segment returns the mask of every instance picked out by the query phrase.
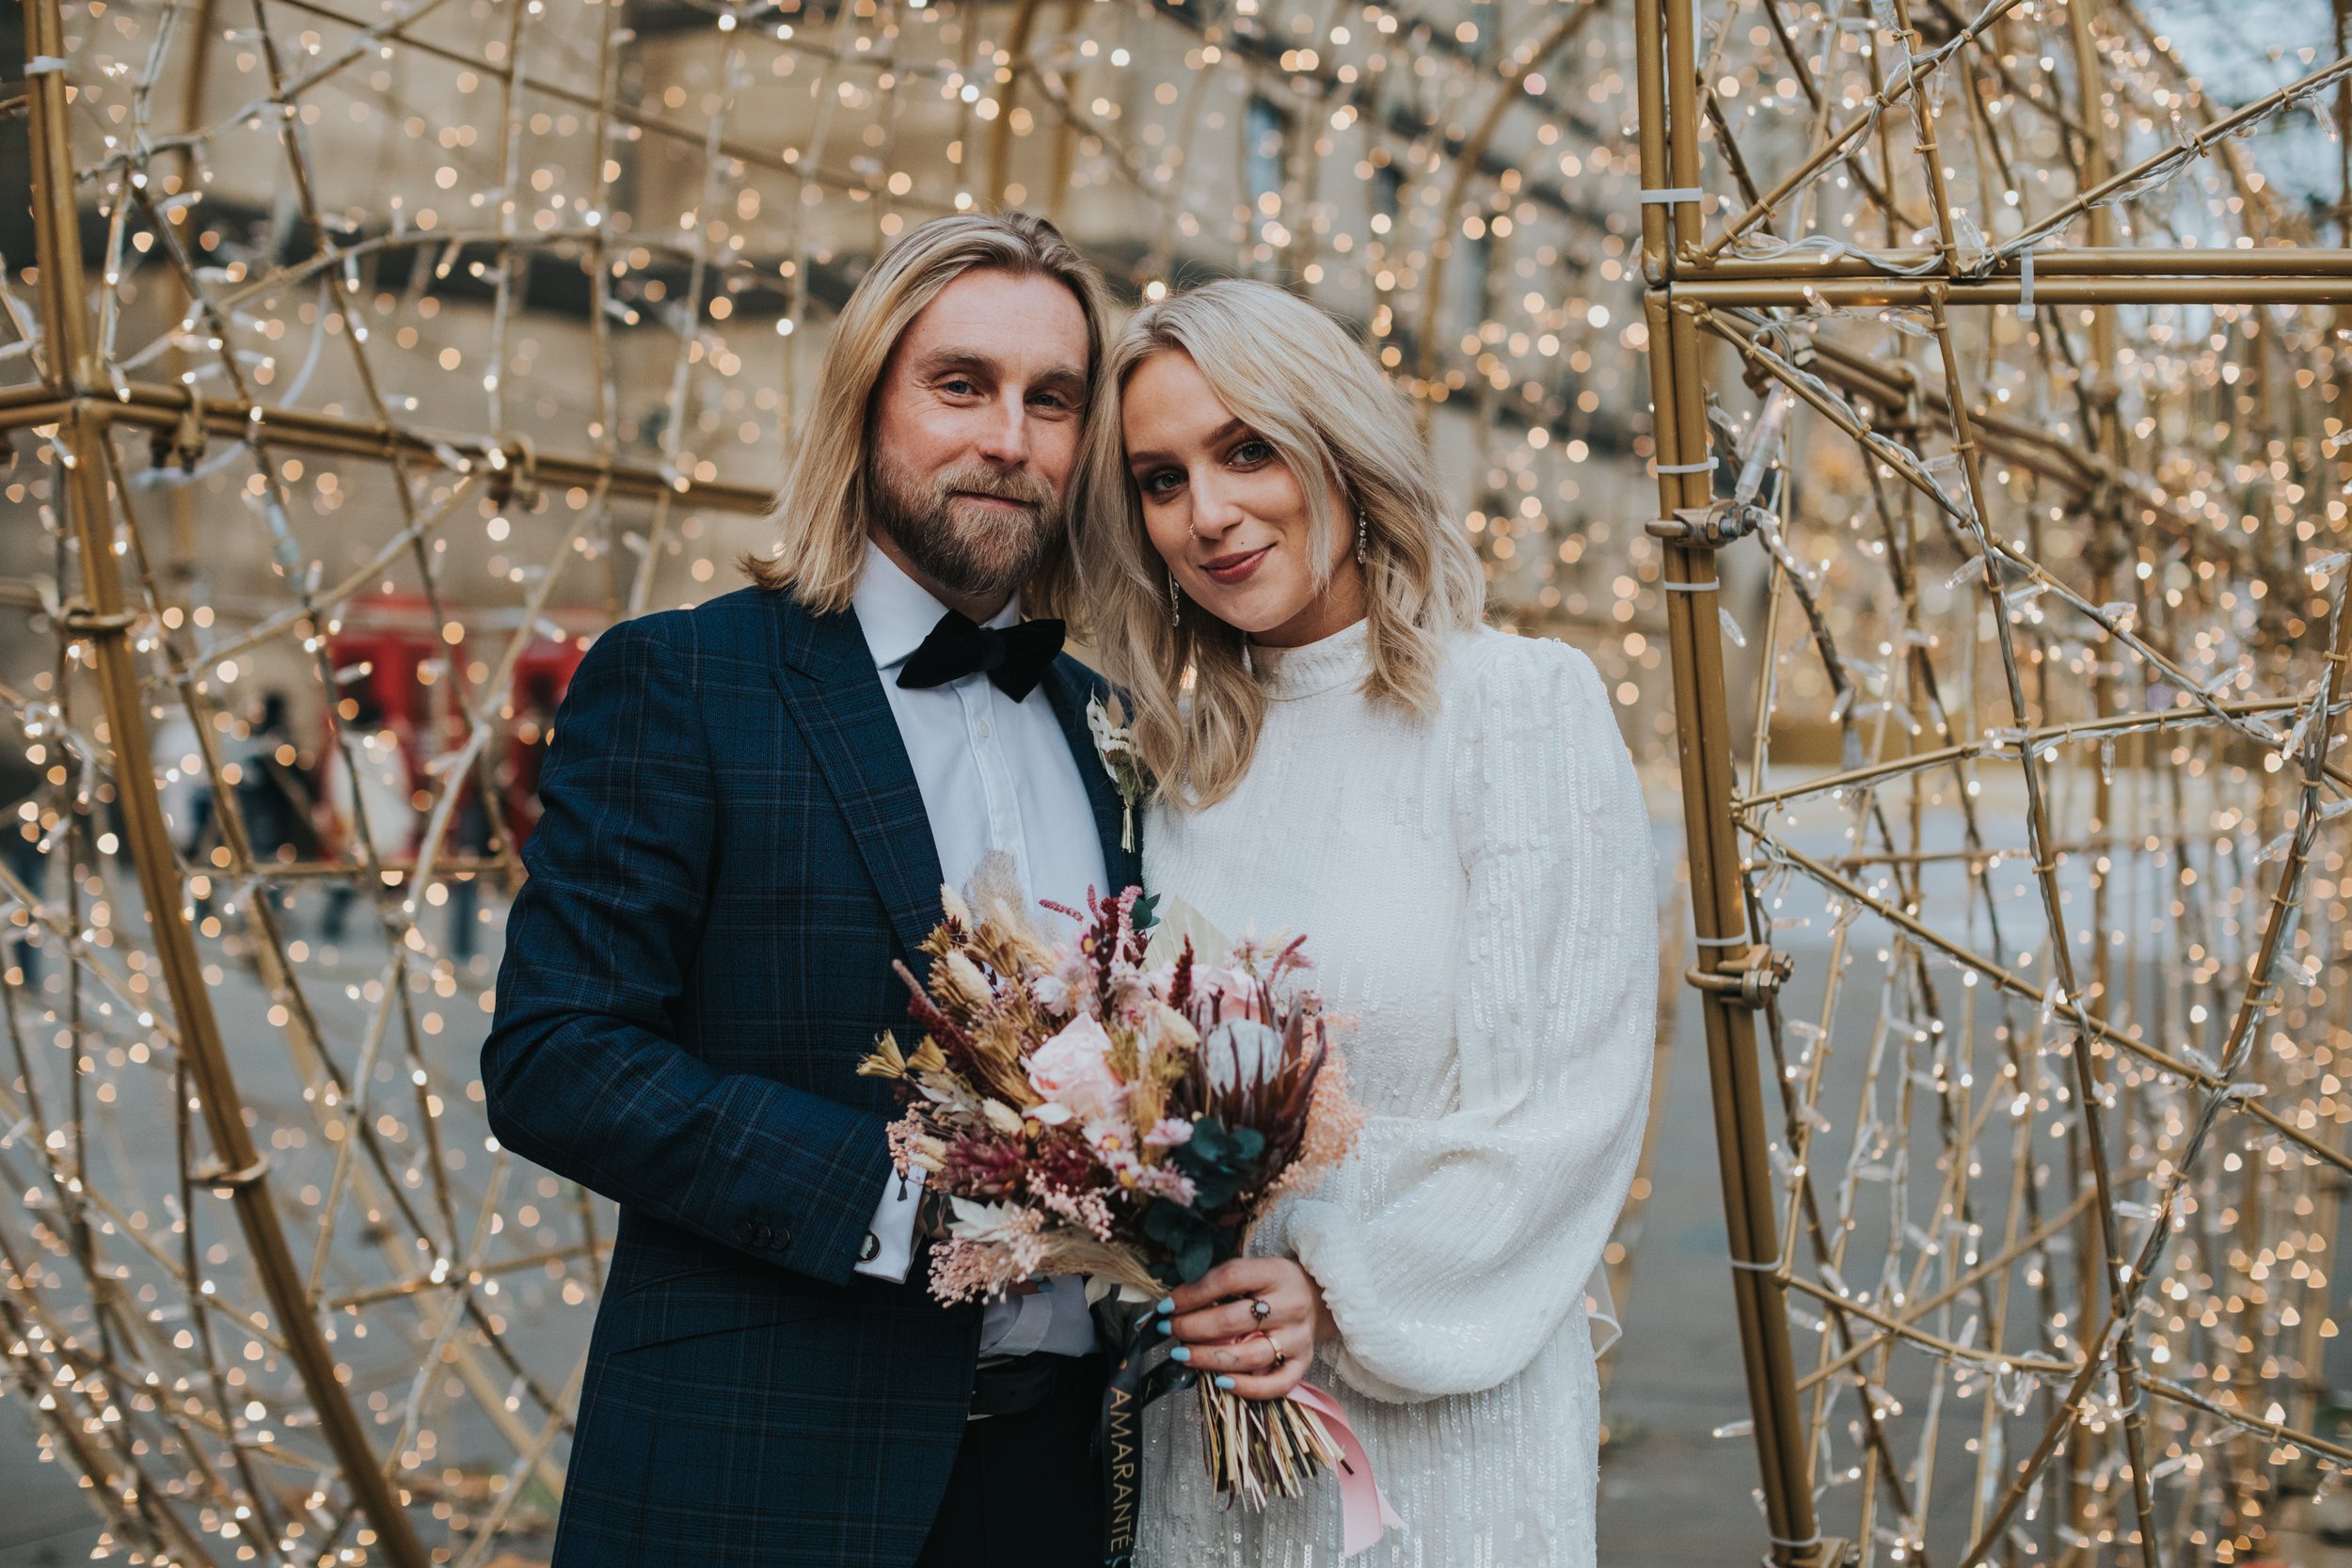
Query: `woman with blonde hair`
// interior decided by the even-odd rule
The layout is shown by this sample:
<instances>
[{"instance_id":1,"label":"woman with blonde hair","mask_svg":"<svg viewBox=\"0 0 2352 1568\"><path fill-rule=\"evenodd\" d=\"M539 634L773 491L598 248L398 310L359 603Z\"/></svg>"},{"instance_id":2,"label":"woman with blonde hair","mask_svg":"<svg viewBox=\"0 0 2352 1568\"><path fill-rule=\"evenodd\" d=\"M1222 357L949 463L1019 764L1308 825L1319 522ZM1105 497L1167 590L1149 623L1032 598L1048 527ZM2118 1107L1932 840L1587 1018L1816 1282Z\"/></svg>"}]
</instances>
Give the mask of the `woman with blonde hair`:
<instances>
[{"instance_id":1,"label":"woman with blonde hair","mask_svg":"<svg viewBox=\"0 0 2352 1568\"><path fill-rule=\"evenodd\" d=\"M1444 514L1425 446L1360 344L1313 306L1263 283L1223 280L1145 308L1106 360L1121 417L1089 436L1098 473L1126 480L1080 540L1104 659L1134 699L1137 742L1157 783L1144 839L1146 885L1189 903L1219 929L1305 934L1369 1121L1355 1158L1331 1180L1268 1216L1250 1250L1162 1304L1181 1360L1248 1398L1280 1398L1320 1362L1404 1524L1357 1561L1429 1568L1569 1568L1593 1562L1598 1400L1585 1292L1633 1174L1648 1090L1656 961L1652 859L1641 791L1599 678L1581 652L1482 626L1483 572L1465 533ZM1150 1568L1300 1568L1339 1561L1336 1485L1259 1512L1221 1507L1201 1470L1192 1402L1156 1404L1139 1560Z\"/></svg>"}]
</instances>

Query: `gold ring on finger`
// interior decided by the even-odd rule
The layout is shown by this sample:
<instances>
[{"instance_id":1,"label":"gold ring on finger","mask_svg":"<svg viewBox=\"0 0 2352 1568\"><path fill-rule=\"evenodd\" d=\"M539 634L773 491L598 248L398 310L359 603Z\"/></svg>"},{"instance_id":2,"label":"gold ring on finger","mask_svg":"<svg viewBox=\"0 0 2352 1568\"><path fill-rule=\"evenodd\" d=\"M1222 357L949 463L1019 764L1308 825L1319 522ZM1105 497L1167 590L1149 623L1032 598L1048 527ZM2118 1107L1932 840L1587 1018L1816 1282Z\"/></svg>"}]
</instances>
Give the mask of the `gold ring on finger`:
<instances>
[{"instance_id":1,"label":"gold ring on finger","mask_svg":"<svg viewBox=\"0 0 2352 1568\"><path fill-rule=\"evenodd\" d=\"M1272 1353L1274 1369L1279 1370L1286 1364L1289 1357L1270 1332L1262 1329L1258 1332L1260 1338L1264 1339Z\"/></svg>"},{"instance_id":2,"label":"gold ring on finger","mask_svg":"<svg viewBox=\"0 0 2352 1568\"><path fill-rule=\"evenodd\" d=\"M1263 1324L1269 1316L1272 1310L1270 1304L1262 1298L1252 1298L1250 1309L1252 1319L1258 1323Z\"/></svg>"}]
</instances>

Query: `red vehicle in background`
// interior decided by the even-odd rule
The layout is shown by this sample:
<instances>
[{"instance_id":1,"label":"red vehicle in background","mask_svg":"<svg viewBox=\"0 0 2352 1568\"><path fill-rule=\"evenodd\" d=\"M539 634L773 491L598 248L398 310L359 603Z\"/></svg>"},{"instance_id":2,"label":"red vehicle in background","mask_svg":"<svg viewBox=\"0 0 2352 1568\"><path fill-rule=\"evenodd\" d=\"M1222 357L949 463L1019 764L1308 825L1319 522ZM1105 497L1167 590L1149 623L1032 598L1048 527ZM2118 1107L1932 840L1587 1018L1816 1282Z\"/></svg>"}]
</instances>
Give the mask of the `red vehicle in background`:
<instances>
[{"instance_id":1,"label":"red vehicle in background","mask_svg":"<svg viewBox=\"0 0 2352 1568\"><path fill-rule=\"evenodd\" d=\"M425 599L416 594L377 594L351 599L329 642L330 658L339 673L340 717L347 725L394 736L409 780L416 824L401 852L412 852L431 799L429 763L465 745L469 721L450 675L453 666L472 675L476 666L491 666L504 652L506 631L490 617L475 616L475 637L436 625ZM594 628L583 624L570 628L545 618L517 657L488 752L503 842L518 850L538 818L537 781L553 719ZM445 856L488 852L489 826L477 806L479 771L469 768L469 779L443 850ZM322 734L321 756L334 768L330 735ZM370 832L385 854L387 834L372 821ZM350 823L343 820L338 843L347 845Z\"/></svg>"}]
</instances>

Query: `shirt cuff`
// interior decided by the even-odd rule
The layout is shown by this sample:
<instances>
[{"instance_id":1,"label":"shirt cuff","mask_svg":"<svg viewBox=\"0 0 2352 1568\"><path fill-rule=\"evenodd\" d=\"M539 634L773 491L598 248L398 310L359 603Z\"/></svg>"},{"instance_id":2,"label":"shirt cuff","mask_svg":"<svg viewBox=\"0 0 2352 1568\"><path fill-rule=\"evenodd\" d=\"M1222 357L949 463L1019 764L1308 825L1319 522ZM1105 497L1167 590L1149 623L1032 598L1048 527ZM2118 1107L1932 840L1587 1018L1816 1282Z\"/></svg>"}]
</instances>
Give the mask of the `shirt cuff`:
<instances>
[{"instance_id":1,"label":"shirt cuff","mask_svg":"<svg viewBox=\"0 0 2352 1568\"><path fill-rule=\"evenodd\" d=\"M905 1281L913 1261L914 1231L919 1213L924 1174L919 1168L903 1178L894 1170L885 1180L884 1187L852 1272L898 1283Z\"/></svg>"}]
</instances>

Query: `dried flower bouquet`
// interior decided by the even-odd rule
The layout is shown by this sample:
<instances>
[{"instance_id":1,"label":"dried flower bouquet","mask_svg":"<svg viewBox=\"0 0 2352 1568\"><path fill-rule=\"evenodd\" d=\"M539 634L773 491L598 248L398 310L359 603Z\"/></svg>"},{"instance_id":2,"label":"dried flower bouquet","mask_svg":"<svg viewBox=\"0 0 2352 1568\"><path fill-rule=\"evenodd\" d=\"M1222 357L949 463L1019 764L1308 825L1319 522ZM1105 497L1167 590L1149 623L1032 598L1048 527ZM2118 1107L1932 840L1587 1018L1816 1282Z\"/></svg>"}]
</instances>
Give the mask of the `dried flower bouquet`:
<instances>
[{"instance_id":1,"label":"dried flower bouquet","mask_svg":"<svg viewBox=\"0 0 2352 1568\"><path fill-rule=\"evenodd\" d=\"M1202 960L1190 935L1152 935L1152 903L1132 889L1081 911L1047 905L1079 924L1075 939L1057 945L1040 936L1012 897L976 890L977 911L948 893L945 919L926 942L928 985L900 966L923 1037L911 1052L887 1034L858 1070L898 1083L909 1107L890 1132L895 1162L950 1203L947 1238L931 1251L929 1286L941 1302L973 1301L1038 1275L1085 1275L1089 1297L1148 1302L1245 1251L1252 1226L1285 1196L1310 1188L1346 1156L1364 1120L1326 1026L1300 939L1269 948L1243 938L1216 963ZM1337 1463L1338 1449L1322 1418L1302 1402L1250 1402L1194 1378L1203 1415L1205 1460L1218 1490L1263 1507L1268 1497L1298 1497L1310 1476Z\"/></svg>"}]
</instances>

